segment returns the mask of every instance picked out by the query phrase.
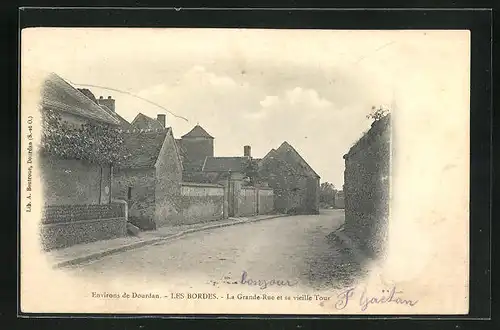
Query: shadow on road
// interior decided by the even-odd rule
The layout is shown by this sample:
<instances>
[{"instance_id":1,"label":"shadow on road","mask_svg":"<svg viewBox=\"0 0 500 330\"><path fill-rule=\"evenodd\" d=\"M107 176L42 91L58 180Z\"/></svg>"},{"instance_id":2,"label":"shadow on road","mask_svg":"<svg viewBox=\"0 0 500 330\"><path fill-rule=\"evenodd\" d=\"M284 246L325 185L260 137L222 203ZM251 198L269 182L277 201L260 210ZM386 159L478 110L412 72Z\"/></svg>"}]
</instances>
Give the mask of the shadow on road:
<instances>
[{"instance_id":1,"label":"shadow on road","mask_svg":"<svg viewBox=\"0 0 500 330\"><path fill-rule=\"evenodd\" d=\"M356 259L352 250L343 245L336 235L332 233L317 239L314 245L316 253L312 253L310 258L306 262L309 267L308 273L304 276L303 281L307 283L311 288L319 290L332 289L339 289L351 286L360 279L367 275L368 271L366 265L359 263Z\"/></svg>"}]
</instances>

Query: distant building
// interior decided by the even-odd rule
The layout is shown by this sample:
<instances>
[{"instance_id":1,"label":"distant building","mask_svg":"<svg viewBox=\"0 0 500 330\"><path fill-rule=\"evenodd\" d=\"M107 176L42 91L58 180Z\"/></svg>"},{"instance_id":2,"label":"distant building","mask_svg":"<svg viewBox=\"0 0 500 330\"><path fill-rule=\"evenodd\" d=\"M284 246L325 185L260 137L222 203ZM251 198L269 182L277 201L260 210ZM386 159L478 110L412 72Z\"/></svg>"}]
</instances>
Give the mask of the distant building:
<instances>
[{"instance_id":1,"label":"distant building","mask_svg":"<svg viewBox=\"0 0 500 330\"><path fill-rule=\"evenodd\" d=\"M275 207L278 212L300 214L319 214L319 208L320 182L320 177L291 145L285 141L281 145L277 150L273 149L264 157L259 162L259 177L268 182L269 186L274 190L275 201L274 199Z\"/></svg>"},{"instance_id":2,"label":"distant building","mask_svg":"<svg viewBox=\"0 0 500 330\"><path fill-rule=\"evenodd\" d=\"M344 193L341 189L340 191L336 191L335 195L334 206L335 208L339 209L343 209L345 205L344 202Z\"/></svg>"}]
</instances>

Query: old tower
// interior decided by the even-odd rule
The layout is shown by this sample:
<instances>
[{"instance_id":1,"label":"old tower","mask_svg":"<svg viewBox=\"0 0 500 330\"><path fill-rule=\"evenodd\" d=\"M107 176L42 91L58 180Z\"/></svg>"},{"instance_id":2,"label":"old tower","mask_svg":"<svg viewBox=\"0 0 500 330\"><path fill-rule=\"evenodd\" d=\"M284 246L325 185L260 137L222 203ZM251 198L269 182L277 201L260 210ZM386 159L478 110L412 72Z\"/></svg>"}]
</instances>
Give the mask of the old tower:
<instances>
[{"instance_id":1,"label":"old tower","mask_svg":"<svg viewBox=\"0 0 500 330\"><path fill-rule=\"evenodd\" d=\"M189 163L200 163L202 164L206 157L214 157L214 138L209 134L201 126L197 124L193 129L181 137L181 144L185 154L186 160Z\"/></svg>"}]
</instances>

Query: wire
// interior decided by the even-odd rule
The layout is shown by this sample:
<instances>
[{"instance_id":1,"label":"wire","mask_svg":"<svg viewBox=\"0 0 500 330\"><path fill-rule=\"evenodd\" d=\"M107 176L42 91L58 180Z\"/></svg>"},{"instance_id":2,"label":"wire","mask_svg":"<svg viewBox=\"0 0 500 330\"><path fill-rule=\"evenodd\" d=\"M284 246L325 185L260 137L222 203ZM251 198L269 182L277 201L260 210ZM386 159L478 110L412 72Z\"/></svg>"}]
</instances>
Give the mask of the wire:
<instances>
[{"instance_id":1,"label":"wire","mask_svg":"<svg viewBox=\"0 0 500 330\"><path fill-rule=\"evenodd\" d=\"M121 93L126 94L131 96L142 100L160 108L164 110L173 116L177 118L185 120L186 122L190 122L187 118L177 115L173 113L164 107L156 103L144 98L129 92L120 90L113 88L95 85L87 84L81 84L75 83L67 79L64 80L68 81L71 85L72 84L76 86L87 87L99 88L102 89L109 90Z\"/></svg>"}]
</instances>

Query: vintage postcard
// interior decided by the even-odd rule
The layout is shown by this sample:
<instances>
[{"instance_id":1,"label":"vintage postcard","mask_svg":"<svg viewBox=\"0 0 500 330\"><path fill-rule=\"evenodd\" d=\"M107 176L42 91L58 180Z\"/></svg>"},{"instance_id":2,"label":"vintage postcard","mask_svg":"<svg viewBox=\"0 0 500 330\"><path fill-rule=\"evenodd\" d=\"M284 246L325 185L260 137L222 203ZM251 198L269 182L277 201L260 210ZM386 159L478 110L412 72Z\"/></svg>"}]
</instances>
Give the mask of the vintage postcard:
<instances>
[{"instance_id":1,"label":"vintage postcard","mask_svg":"<svg viewBox=\"0 0 500 330\"><path fill-rule=\"evenodd\" d=\"M385 315L420 314L468 314L469 305L469 154L470 32L465 30L394 30L390 31L324 30L122 28L29 28L21 31L20 284L20 306L23 313L218 314Z\"/></svg>"}]
</instances>

